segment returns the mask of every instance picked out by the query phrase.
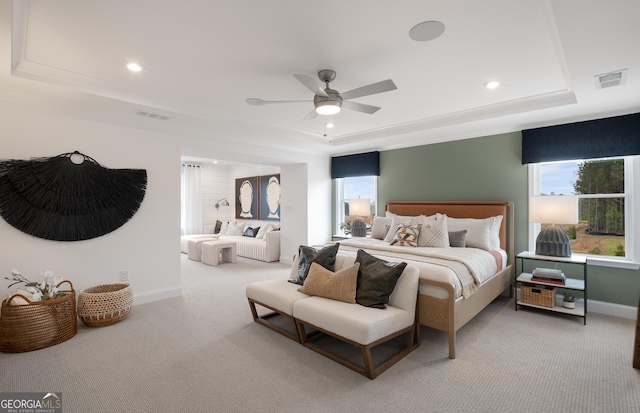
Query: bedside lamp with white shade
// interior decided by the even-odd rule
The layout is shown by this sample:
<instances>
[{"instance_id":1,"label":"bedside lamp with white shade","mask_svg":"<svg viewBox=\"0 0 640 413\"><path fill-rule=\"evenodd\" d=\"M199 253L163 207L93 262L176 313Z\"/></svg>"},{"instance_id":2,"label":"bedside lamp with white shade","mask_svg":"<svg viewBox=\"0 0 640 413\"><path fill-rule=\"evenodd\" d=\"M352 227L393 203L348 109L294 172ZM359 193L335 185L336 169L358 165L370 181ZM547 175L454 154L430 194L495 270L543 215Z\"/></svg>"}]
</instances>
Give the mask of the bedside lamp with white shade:
<instances>
[{"instance_id":1,"label":"bedside lamp with white shade","mask_svg":"<svg viewBox=\"0 0 640 413\"><path fill-rule=\"evenodd\" d=\"M351 225L351 235L355 237L365 237L367 232L366 223L362 217L371 215L370 198L354 198L349 200L349 215L355 217Z\"/></svg>"},{"instance_id":2,"label":"bedside lamp with white shade","mask_svg":"<svg viewBox=\"0 0 640 413\"><path fill-rule=\"evenodd\" d=\"M571 257L571 248L570 241L565 231L555 225L562 224L578 224L578 198L575 196L568 196L560 195L558 196L535 196L530 198L529 205L529 220L536 223L551 224L541 230L536 240L536 247L535 254L540 255L563 257Z\"/></svg>"}]
</instances>

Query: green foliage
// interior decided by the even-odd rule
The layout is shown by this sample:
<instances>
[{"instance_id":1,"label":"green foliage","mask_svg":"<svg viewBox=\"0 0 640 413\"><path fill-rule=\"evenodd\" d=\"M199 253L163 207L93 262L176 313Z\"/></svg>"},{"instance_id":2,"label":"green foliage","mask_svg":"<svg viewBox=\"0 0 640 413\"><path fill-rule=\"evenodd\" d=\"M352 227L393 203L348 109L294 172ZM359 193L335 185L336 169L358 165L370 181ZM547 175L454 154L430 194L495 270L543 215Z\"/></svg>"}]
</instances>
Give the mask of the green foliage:
<instances>
[{"instance_id":1,"label":"green foliage","mask_svg":"<svg viewBox=\"0 0 640 413\"><path fill-rule=\"evenodd\" d=\"M623 244L618 244L614 253L615 256L620 256L624 257L625 255L625 249Z\"/></svg>"},{"instance_id":2,"label":"green foliage","mask_svg":"<svg viewBox=\"0 0 640 413\"><path fill-rule=\"evenodd\" d=\"M577 179L573 184L575 194L624 194L624 159L619 159L606 160L586 161L578 165ZM588 222L590 231L624 234L624 197L619 198L604 198L582 199L580 203L580 219Z\"/></svg>"},{"instance_id":3,"label":"green foliage","mask_svg":"<svg viewBox=\"0 0 640 413\"><path fill-rule=\"evenodd\" d=\"M596 255L602 255L602 252L600 248L598 247L594 247L589 253L589 254Z\"/></svg>"},{"instance_id":4,"label":"green foliage","mask_svg":"<svg viewBox=\"0 0 640 413\"><path fill-rule=\"evenodd\" d=\"M571 293L563 293L563 301L568 302L575 302L575 301L577 297Z\"/></svg>"},{"instance_id":5,"label":"green foliage","mask_svg":"<svg viewBox=\"0 0 640 413\"><path fill-rule=\"evenodd\" d=\"M575 240L577 236L577 230L575 226L571 226L566 232L569 238L570 239Z\"/></svg>"}]
</instances>

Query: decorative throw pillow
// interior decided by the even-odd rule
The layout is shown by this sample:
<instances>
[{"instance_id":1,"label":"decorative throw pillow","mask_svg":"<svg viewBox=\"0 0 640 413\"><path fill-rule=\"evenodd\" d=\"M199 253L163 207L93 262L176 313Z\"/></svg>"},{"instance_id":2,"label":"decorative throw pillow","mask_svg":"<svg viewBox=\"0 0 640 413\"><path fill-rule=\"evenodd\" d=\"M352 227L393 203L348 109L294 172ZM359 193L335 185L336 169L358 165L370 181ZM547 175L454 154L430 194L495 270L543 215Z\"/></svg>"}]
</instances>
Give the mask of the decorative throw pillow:
<instances>
[{"instance_id":1,"label":"decorative throw pillow","mask_svg":"<svg viewBox=\"0 0 640 413\"><path fill-rule=\"evenodd\" d=\"M260 227L255 228L249 227L244 231L245 232L241 235L248 237L256 238L256 235L260 229Z\"/></svg>"},{"instance_id":2,"label":"decorative throw pillow","mask_svg":"<svg viewBox=\"0 0 640 413\"><path fill-rule=\"evenodd\" d=\"M244 229L244 223L235 223L229 222L225 235L243 235Z\"/></svg>"},{"instance_id":3,"label":"decorative throw pillow","mask_svg":"<svg viewBox=\"0 0 640 413\"><path fill-rule=\"evenodd\" d=\"M401 246L405 246L418 247L418 239L421 229L421 225L408 225L400 224L397 228L394 239L391 243L391 245Z\"/></svg>"},{"instance_id":4,"label":"decorative throw pillow","mask_svg":"<svg viewBox=\"0 0 640 413\"><path fill-rule=\"evenodd\" d=\"M214 234L216 234L220 233L222 225L222 222L218 220L217 219L214 230Z\"/></svg>"},{"instance_id":5,"label":"decorative throw pillow","mask_svg":"<svg viewBox=\"0 0 640 413\"><path fill-rule=\"evenodd\" d=\"M359 249L357 253L356 262L360 264L357 281L356 299L356 303L368 307L385 309L391 295L399 278L407 265L405 262L398 263L386 261L372 256L363 250Z\"/></svg>"},{"instance_id":6,"label":"decorative throw pillow","mask_svg":"<svg viewBox=\"0 0 640 413\"><path fill-rule=\"evenodd\" d=\"M418 240L418 247L435 247L444 248L449 247L449 240L447 228L447 216L442 214L437 214L434 216L428 216L430 217L422 216L420 218L421 228Z\"/></svg>"},{"instance_id":7,"label":"decorative throw pillow","mask_svg":"<svg viewBox=\"0 0 640 413\"><path fill-rule=\"evenodd\" d=\"M334 273L315 262L313 262L310 267L308 274L303 286L297 290L308 295L318 296L350 303L355 303L358 272L360 266L359 263L355 263Z\"/></svg>"},{"instance_id":8,"label":"decorative throw pillow","mask_svg":"<svg viewBox=\"0 0 640 413\"><path fill-rule=\"evenodd\" d=\"M384 217L380 217L376 216L374 219L373 226L371 232L371 238L383 240L386 236L389 228L392 224L393 218Z\"/></svg>"},{"instance_id":9,"label":"decorative throw pillow","mask_svg":"<svg viewBox=\"0 0 640 413\"><path fill-rule=\"evenodd\" d=\"M448 232L450 247L459 247L463 248L466 247L466 235L467 231L466 230L462 230L458 231Z\"/></svg>"},{"instance_id":10,"label":"decorative throw pillow","mask_svg":"<svg viewBox=\"0 0 640 413\"><path fill-rule=\"evenodd\" d=\"M298 277L289 279L288 281L303 286L309 272L310 266L314 262L331 271L334 271L336 257L340 243L335 244L324 248L318 251L314 248L306 246L300 246L298 253Z\"/></svg>"},{"instance_id":11,"label":"decorative throw pillow","mask_svg":"<svg viewBox=\"0 0 640 413\"><path fill-rule=\"evenodd\" d=\"M264 239L264 237L267 231L271 228L271 224L268 224L261 226L255 237L255 238L260 239Z\"/></svg>"},{"instance_id":12,"label":"decorative throw pillow","mask_svg":"<svg viewBox=\"0 0 640 413\"><path fill-rule=\"evenodd\" d=\"M401 224L408 225L415 225L419 224L419 220L420 216L402 216L387 212L386 215L387 218L392 218L392 223L391 221L390 229L385 236L384 241L390 243L394 241L395 235L395 230L399 227L397 226Z\"/></svg>"}]
</instances>

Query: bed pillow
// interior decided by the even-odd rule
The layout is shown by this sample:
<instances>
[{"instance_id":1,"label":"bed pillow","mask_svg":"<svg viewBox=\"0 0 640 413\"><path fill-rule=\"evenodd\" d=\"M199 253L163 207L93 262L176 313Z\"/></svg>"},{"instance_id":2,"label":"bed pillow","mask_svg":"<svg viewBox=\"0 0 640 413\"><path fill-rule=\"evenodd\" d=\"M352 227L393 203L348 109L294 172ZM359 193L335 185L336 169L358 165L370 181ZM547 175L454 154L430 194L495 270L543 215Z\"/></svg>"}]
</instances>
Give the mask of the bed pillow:
<instances>
[{"instance_id":1,"label":"bed pillow","mask_svg":"<svg viewBox=\"0 0 640 413\"><path fill-rule=\"evenodd\" d=\"M454 231L467 230L466 239L466 247L478 248L490 251L500 248L500 244L499 233L502 220L502 215L483 219L463 218L448 218L447 223L449 231Z\"/></svg>"},{"instance_id":2,"label":"bed pillow","mask_svg":"<svg viewBox=\"0 0 640 413\"><path fill-rule=\"evenodd\" d=\"M447 216L442 214L435 214L437 215L427 217L422 215L420 218L421 228L418 240L418 247L431 247L448 248L450 243L447 226Z\"/></svg>"},{"instance_id":3,"label":"bed pillow","mask_svg":"<svg viewBox=\"0 0 640 413\"><path fill-rule=\"evenodd\" d=\"M287 281L303 286L308 274L312 263L315 262L330 271L334 271L336 257L340 244L336 242L336 244L326 247L318 251L315 248L301 245L298 252L298 276Z\"/></svg>"},{"instance_id":4,"label":"bed pillow","mask_svg":"<svg viewBox=\"0 0 640 413\"><path fill-rule=\"evenodd\" d=\"M315 262L312 262L306 279L303 286L297 290L301 292L310 295L323 297L349 303L355 303L358 271L360 266L358 262L348 267L335 272L328 270Z\"/></svg>"},{"instance_id":5,"label":"bed pillow","mask_svg":"<svg viewBox=\"0 0 640 413\"><path fill-rule=\"evenodd\" d=\"M386 306L398 280L408 263L403 262L399 263L386 261L372 256L364 251L360 249L357 253L356 261L359 265L357 280L356 303L368 307L386 309Z\"/></svg>"},{"instance_id":6,"label":"bed pillow","mask_svg":"<svg viewBox=\"0 0 640 413\"><path fill-rule=\"evenodd\" d=\"M390 245L403 246L418 247L418 239L421 229L421 225L408 225L400 224L396 230L394 238Z\"/></svg>"},{"instance_id":7,"label":"bed pillow","mask_svg":"<svg viewBox=\"0 0 640 413\"><path fill-rule=\"evenodd\" d=\"M222 225L222 222L218 220L217 219L214 229L214 234L216 234L220 233Z\"/></svg>"},{"instance_id":8,"label":"bed pillow","mask_svg":"<svg viewBox=\"0 0 640 413\"><path fill-rule=\"evenodd\" d=\"M386 236L392 223L393 218L384 217L380 217L376 216L374 219L373 226L371 232L371 238L383 240Z\"/></svg>"},{"instance_id":9,"label":"bed pillow","mask_svg":"<svg viewBox=\"0 0 640 413\"><path fill-rule=\"evenodd\" d=\"M392 218L392 220L389 231L387 233L383 241L390 243L394 241L395 236L395 232L400 224L409 225L415 225L419 224L419 220L420 216L402 216L394 214L387 212L386 215L387 218Z\"/></svg>"},{"instance_id":10,"label":"bed pillow","mask_svg":"<svg viewBox=\"0 0 640 413\"><path fill-rule=\"evenodd\" d=\"M459 247L463 248L466 247L466 235L467 231L465 230L460 230L462 231L458 231L448 232L449 241L450 247Z\"/></svg>"}]
</instances>

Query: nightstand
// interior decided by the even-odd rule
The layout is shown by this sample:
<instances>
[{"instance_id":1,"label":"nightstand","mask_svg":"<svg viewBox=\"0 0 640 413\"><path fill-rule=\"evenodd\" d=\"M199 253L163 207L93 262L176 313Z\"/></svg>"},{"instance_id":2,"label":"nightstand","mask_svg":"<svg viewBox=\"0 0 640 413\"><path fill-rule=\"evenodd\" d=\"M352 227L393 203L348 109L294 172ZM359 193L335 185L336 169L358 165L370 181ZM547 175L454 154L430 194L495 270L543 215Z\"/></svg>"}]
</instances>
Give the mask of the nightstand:
<instances>
[{"instance_id":1,"label":"nightstand","mask_svg":"<svg viewBox=\"0 0 640 413\"><path fill-rule=\"evenodd\" d=\"M515 310L517 311L519 306L531 307L554 312L567 314L582 317L585 325L587 317L587 262L586 257L582 256L561 257L538 255L528 250L517 255L515 259L520 259L522 272L518 275L516 271L515 281L516 291ZM563 263L568 264L581 265L583 269L583 279L571 278L567 277L564 285L559 285L555 283L549 283L538 281L532 281L532 273L524 271L524 266L525 260L532 260L553 263ZM554 299L551 307L529 303L522 300L522 290L519 296L517 291L518 283L523 287L530 288L544 292L545 289L558 288L569 290L582 292L583 296L582 302L576 302L575 308L571 309L562 306L562 298L553 297Z\"/></svg>"}]
</instances>

